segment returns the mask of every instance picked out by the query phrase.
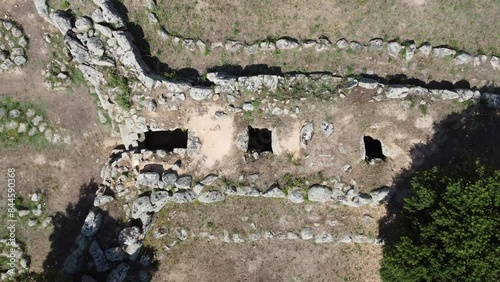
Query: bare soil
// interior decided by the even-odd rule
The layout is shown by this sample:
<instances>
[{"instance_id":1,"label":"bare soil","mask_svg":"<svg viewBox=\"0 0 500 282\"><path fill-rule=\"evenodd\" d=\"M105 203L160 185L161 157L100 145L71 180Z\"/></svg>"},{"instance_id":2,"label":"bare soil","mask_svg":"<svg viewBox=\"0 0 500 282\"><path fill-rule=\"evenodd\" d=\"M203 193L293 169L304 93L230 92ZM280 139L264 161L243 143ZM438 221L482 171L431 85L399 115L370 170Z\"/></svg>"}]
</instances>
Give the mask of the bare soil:
<instances>
[{"instance_id":1,"label":"bare soil","mask_svg":"<svg viewBox=\"0 0 500 282\"><path fill-rule=\"evenodd\" d=\"M65 214L68 207L77 204L80 200L80 189L93 180L99 182L101 168L112 148L122 141L110 137L110 126L98 123L95 103L84 86L73 86L70 90L50 91L45 88L42 71L51 58L52 47L43 40L43 33L56 31L37 15L32 1L10 1L3 1L0 7L0 14L8 14L10 18L21 24L29 39L28 54L29 61L23 68L13 69L0 75L0 96L9 96L21 102L27 102L43 109L52 128L64 131L71 136L71 144L48 145L42 148L34 148L29 144L20 144L13 147L0 147L0 166L2 187L4 187L7 168L14 167L17 172L17 193L28 200L31 193L42 192L47 195L47 215L58 213ZM51 249L50 237L54 229L49 228L20 226L17 239L27 244L27 251L31 259L32 270L41 272L43 263ZM5 213L6 195L1 195L2 213ZM73 222L75 226L81 226L80 218L75 216ZM72 246L74 238L65 238ZM72 230L71 225L65 230Z\"/></svg>"},{"instance_id":2,"label":"bare soil","mask_svg":"<svg viewBox=\"0 0 500 282\"><path fill-rule=\"evenodd\" d=\"M152 232L146 242L158 250L156 255L163 258L154 278L158 281L229 281L337 281L341 280L356 281L379 281L378 273L381 250L379 246L365 245L349 245L338 243L330 243L317 245L312 241L278 239L277 235L292 232L298 235L303 227L312 227L315 233L326 231L338 239L347 234L363 234L372 238L377 232L378 225L377 221L385 212L383 207L354 209L334 204L324 205L315 204L299 205L276 199L244 199L236 197L227 199L226 202L212 205L189 204L172 206L160 212L156 227L168 227L168 235L159 239L152 239ZM163 247L175 240L177 230L182 228L188 231L189 237L167 251ZM257 233L262 235L264 231L273 231L276 237L269 240L262 239L256 242L248 241L248 234ZM239 234L245 242L241 243L222 243L223 230L228 231L230 237L235 233ZM203 232L211 233L219 239L214 240L192 237ZM364 223L362 217L366 213L375 218L371 223ZM310 205L310 211L305 210Z\"/></svg>"}]
</instances>

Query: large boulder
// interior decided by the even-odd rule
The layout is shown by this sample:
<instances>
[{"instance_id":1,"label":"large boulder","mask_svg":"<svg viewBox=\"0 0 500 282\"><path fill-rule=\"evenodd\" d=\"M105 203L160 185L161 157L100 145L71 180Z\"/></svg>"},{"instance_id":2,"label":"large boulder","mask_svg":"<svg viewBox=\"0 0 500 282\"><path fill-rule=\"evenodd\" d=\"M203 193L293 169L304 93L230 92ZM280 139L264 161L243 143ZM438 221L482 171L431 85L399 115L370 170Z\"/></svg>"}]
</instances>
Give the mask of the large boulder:
<instances>
[{"instance_id":1,"label":"large boulder","mask_svg":"<svg viewBox=\"0 0 500 282\"><path fill-rule=\"evenodd\" d=\"M187 176L182 176L177 179L175 183L175 186L180 189L190 189L192 184L192 176L186 175Z\"/></svg>"},{"instance_id":2,"label":"large boulder","mask_svg":"<svg viewBox=\"0 0 500 282\"><path fill-rule=\"evenodd\" d=\"M107 261L114 262L121 261L125 259L127 255L126 254L120 247L113 247L105 250L104 253L107 260Z\"/></svg>"},{"instance_id":3,"label":"large boulder","mask_svg":"<svg viewBox=\"0 0 500 282\"><path fill-rule=\"evenodd\" d=\"M133 227L127 227L122 230L119 234L118 239L118 241L123 251L129 255L133 255L141 248L142 244L140 240L142 234L140 228L135 226L131 226Z\"/></svg>"},{"instance_id":4,"label":"large boulder","mask_svg":"<svg viewBox=\"0 0 500 282\"><path fill-rule=\"evenodd\" d=\"M432 52L435 57L442 58L449 56L450 57L455 55L456 53L456 51L452 49L444 47L437 47L432 49Z\"/></svg>"},{"instance_id":5,"label":"large boulder","mask_svg":"<svg viewBox=\"0 0 500 282\"><path fill-rule=\"evenodd\" d=\"M51 18L50 20L48 6L46 3L46 0L34 0L34 4L37 11L38 15L50 23L53 24Z\"/></svg>"},{"instance_id":6,"label":"large boulder","mask_svg":"<svg viewBox=\"0 0 500 282\"><path fill-rule=\"evenodd\" d=\"M84 251L80 249L76 249L67 257L64 263L63 268L63 272L70 275L73 275L78 273L81 272L84 266L84 259L85 253Z\"/></svg>"},{"instance_id":7,"label":"large boulder","mask_svg":"<svg viewBox=\"0 0 500 282\"><path fill-rule=\"evenodd\" d=\"M104 75L100 72L94 68L83 64L78 66L79 69L82 73L85 79L95 87L98 87L104 79Z\"/></svg>"},{"instance_id":8,"label":"large boulder","mask_svg":"<svg viewBox=\"0 0 500 282\"><path fill-rule=\"evenodd\" d=\"M389 42L387 46L389 55L393 57L398 57L402 49L402 47L400 43L396 42Z\"/></svg>"},{"instance_id":9,"label":"large boulder","mask_svg":"<svg viewBox=\"0 0 500 282\"><path fill-rule=\"evenodd\" d=\"M176 173L174 172L164 172L162 175L161 179L162 179L163 188L167 188L166 189L170 188L174 186L178 178Z\"/></svg>"},{"instance_id":10,"label":"large boulder","mask_svg":"<svg viewBox=\"0 0 500 282\"><path fill-rule=\"evenodd\" d=\"M381 187L371 191L370 194L374 202L379 202L384 200L388 197L390 192L390 188L388 187Z\"/></svg>"},{"instance_id":11,"label":"large boulder","mask_svg":"<svg viewBox=\"0 0 500 282\"><path fill-rule=\"evenodd\" d=\"M291 39L281 38L283 39L279 39L276 43L276 48L281 49L287 50L288 49L295 49L299 47L299 42L298 44L297 40Z\"/></svg>"},{"instance_id":12,"label":"large boulder","mask_svg":"<svg viewBox=\"0 0 500 282\"><path fill-rule=\"evenodd\" d=\"M111 268L111 264L107 261L105 256L104 253L99 245L95 239L91 244L89 248L89 253L92 258L93 261L97 272L103 272L107 271Z\"/></svg>"},{"instance_id":13,"label":"large boulder","mask_svg":"<svg viewBox=\"0 0 500 282\"><path fill-rule=\"evenodd\" d=\"M158 173L154 172L143 172L138 175L136 182L136 186L144 186L152 188L156 188L159 187L160 180L160 176Z\"/></svg>"},{"instance_id":14,"label":"large boulder","mask_svg":"<svg viewBox=\"0 0 500 282\"><path fill-rule=\"evenodd\" d=\"M248 150L249 135L248 128L246 128L240 132L237 137L236 142L236 146L240 151L247 152Z\"/></svg>"},{"instance_id":15,"label":"large boulder","mask_svg":"<svg viewBox=\"0 0 500 282\"><path fill-rule=\"evenodd\" d=\"M85 219L84 223L81 229L81 234L86 235L84 236L90 237L94 236L99 230L102 223L102 214L96 211L92 210L91 210Z\"/></svg>"},{"instance_id":16,"label":"large boulder","mask_svg":"<svg viewBox=\"0 0 500 282\"><path fill-rule=\"evenodd\" d=\"M159 211L169 202L173 201L172 195L170 191L166 191L158 190L160 191L155 191L151 193L150 200L152 205L153 205L155 213Z\"/></svg>"},{"instance_id":17,"label":"large boulder","mask_svg":"<svg viewBox=\"0 0 500 282\"><path fill-rule=\"evenodd\" d=\"M463 52L462 53L455 57L454 60L455 64L458 65L467 64L471 62L472 62L473 58L470 54Z\"/></svg>"},{"instance_id":18,"label":"large boulder","mask_svg":"<svg viewBox=\"0 0 500 282\"><path fill-rule=\"evenodd\" d=\"M193 87L189 90L189 94L194 100L199 101L206 100L210 99L213 95L213 91L211 88L205 87Z\"/></svg>"},{"instance_id":19,"label":"large boulder","mask_svg":"<svg viewBox=\"0 0 500 282\"><path fill-rule=\"evenodd\" d=\"M492 56L490 60L490 63L494 70L500 70L500 57L494 56Z\"/></svg>"},{"instance_id":20,"label":"large boulder","mask_svg":"<svg viewBox=\"0 0 500 282\"><path fill-rule=\"evenodd\" d=\"M237 186L236 192L235 194L240 196L255 197L259 197L260 195L260 191L256 188L252 186L239 186L238 188Z\"/></svg>"},{"instance_id":21,"label":"large boulder","mask_svg":"<svg viewBox=\"0 0 500 282\"><path fill-rule=\"evenodd\" d=\"M392 85L387 88L386 95L387 98L405 98L408 94L410 90L408 87L400 85Z\"/></svg>"},{"instance_id":22,"label":"large boulder","mask_svg":"<svg viewBox=\"0 0 500 282\"><path fill-rule=\"evenodd\" d=\"M318 202L323 203L328 201L332 199L331 198L332 193L331 189L325 186L316 184L316 185L311 186L308 191L308 199L313 202Z\"/></svg>"},{"instance_id":23,"label":"large boulder","mask_svg":"<svg viewBox=\"0 0 500 282\"><path fill-rule=\"evenodd\" d=\"M64 36L70 29L71 31L72 27L71 19L67 14L62 11L58 10L50 14L50 18L55 26L59 29L59 30Z\"/></svg>"},{"instance_id":24,"label":"large boulder","mask_svg":"<svg viewBox=\"0 0 500 282\"><path fill-rule=\"evenodd\" d=\"M138 198L133 202L132 209L132 218L137 219L141 217L143 215L154 211L154 207L151 203L150 198L149 196L143 196Z\"/></svg>"},{"instance_id":25,"label":"large boulder","mask_svg":"<svg viewBox=\"0 0 500 282\"><path fill-rule=\"evenodd\" d=\"M82 64L87 62L90 58L90 55L87 48L77 39L73 32L72 33L71 31L66 33L64 37L64 41L73 57L77 62Z\"/></svg>"},{"instance_id":26,"label":"large boulder","mask_svg":"<svg viewBox=\"0 0 500 282\"><path fill-rule=\"evenodd\" d=\"M127 263L123 262L120 264L110 272L106 281L109 282L123 282L125 279L128 271L130 267Z\"/></svg>"},{"instance_id":27,"label":"large boulder","mask_svg":"<svg viewBox=\"0 0 500 282\"><path fill-rule=\"evenodd\" d=\"M115 6L113 5L113 1L109 0L94 0L94 3L99 6L102 10L102 16L104 21L112 25L116 28L119 28L124 27L124 21L122 17ZM97 3L99 2L100 4Z\"/></svg>"},{"instance_id":28,"label":"large boulder","mask_svg":"<svg viewBox=\"0 0 500 282\"><path fill-rule=\"evenodd\" d=\"M304 201L304 193L303 189L297 187L291 189L288 194L288 200L293 203L303 203Z\"/></svg>"},{"instance_id":29,"label":"large boulder","mask_svg":"<svg viewBox=\"0 0 500 282\"><path fill-rule=\"evenodd\" d=\"M86 17L79 17L75 22L75 27L78 32L81 33L87 32L89 30L93 27L92 21L90 18Z\"/></svg>"},{"instance_id":30,"label":"large boulder","mask_svg":"<svg viewBox=\"0 0 500 282\"><path fill-rule=\"evenodd\" d=\"M192 202L197 199L197 194L194 192L190 190L181 190L173 194L173 202L178 203L187 203Z\"/></svg>"}]
</instances>

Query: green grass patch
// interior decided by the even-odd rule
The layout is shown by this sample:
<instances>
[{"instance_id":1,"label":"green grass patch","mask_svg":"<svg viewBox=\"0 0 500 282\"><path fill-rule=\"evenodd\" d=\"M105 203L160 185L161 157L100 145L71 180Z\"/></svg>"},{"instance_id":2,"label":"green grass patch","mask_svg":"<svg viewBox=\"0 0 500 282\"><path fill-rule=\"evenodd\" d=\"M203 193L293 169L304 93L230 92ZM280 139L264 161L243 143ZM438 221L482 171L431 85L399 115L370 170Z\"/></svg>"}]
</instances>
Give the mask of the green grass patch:
<instances>
[{"instance_id":1,"label":"green grass patch","mask_svg":"<svg viewBox=\"0 0 500 282\"><path fill-rule=\"evenodd\" d=\"M115 97L116 102L121 108L125 110L129 110L131 108L130 93L130 87L128 86L128 82L126 78L114 72L112 72L108 74L108 85L112 88L116 88L119 92Z\"/></svg>"},{"instance_id":2,"label":"green grass patch","mask_svg":"<svg viewBox=\"0 0 500 282\"><path fill-rule=\"evenodd\" d=\"M7 146L11 146L30 143L36 148L43 148L49 143L43 134L32 121L34 116L42 116L44 120L40 123L46 122L46 118L42 110L29 103L21 103L13 99L9 96L4 96L0 103L0 108L3 113L0 118L0 126L1 130L0 139L0 144ZM18 110L18 116L11 118L8 113L13 110ZM19 128L21 125L25 126L25 132L19 132ZM31 129L35 133L31 136L28 135ZM32 113L30 117L26 116L28 112ZM50 129L47 125L45 130Z\"/></svg>"}]
</instances>

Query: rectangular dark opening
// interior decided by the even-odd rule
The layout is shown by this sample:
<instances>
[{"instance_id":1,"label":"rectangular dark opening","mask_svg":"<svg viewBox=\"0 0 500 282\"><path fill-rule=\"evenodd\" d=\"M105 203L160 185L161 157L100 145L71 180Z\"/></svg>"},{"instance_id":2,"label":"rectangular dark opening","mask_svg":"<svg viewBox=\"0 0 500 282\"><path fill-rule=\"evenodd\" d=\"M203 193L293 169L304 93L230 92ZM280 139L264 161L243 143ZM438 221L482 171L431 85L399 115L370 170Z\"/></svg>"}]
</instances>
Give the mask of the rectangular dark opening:
<instances>
[{"instance_id":1,"label":"rectangular dark opening","mask_svg":"<svg viewBox=\"0 0 500 282\"><path fill-rule=\"evenodd\" d=\"M248 148L248 152L251 153L255 152L260 153L268 151L268 152L272 152L272 133L270 130L263 128L261 129L257 128L253 128L250 126L248 127L249 139Z\"/></svg>"},{"instance_id":2,"label":"rectangular dark opening","mask_svg":"<svg viewBox=\"0 0 500 282\"><path fill-rule=\"evenodd\" d=\"M385 160L386 156L383 154L382 145L380 141L369 136L364 136L363 139L365 150L365 160L370 161L376 159Z\"/></svg>"},{"instance_id":3,"label":"rectangular dark opening","mask_svg":"<svg viewBox=\"0 0 500 282\"><path fill-rule=\"evenodd\" d=\"M144 145L146 149L151 150L157 150L162 149L168 151L172 151L176 148L187 148L188 134L187 130L184 131L180 129L176 129L172 131L151 131L145 132L145 138Z\"/></svg>"}]
</instances>

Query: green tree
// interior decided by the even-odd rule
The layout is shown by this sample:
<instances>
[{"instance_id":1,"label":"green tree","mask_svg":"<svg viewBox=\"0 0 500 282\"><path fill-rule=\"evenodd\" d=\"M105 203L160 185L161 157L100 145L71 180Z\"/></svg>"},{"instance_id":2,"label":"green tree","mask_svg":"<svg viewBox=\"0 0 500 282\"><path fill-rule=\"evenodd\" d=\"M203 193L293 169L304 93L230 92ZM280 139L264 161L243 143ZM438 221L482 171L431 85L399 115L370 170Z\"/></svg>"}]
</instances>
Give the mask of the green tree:
<instances>
[{"instance_id":1,"label":"green tree","mask_svg":"<svg viewBox=\"0 0 500 282\"><path fill-rule=\"evenodd\" d=\"M500 171L488 169L477 161L446 169L436 168L416 174L411 183L413 190L412 195L404 201L402 210L395 220L395 230L399 237L395 244L385 246L383 251L384 255L381 265L381 277L385 281L500 281Z\"/></svg>"}]
</instances>

